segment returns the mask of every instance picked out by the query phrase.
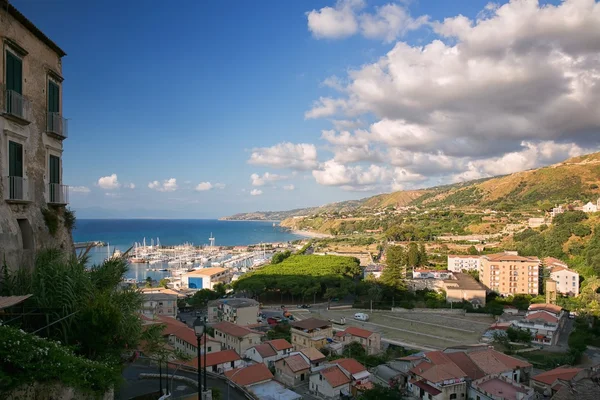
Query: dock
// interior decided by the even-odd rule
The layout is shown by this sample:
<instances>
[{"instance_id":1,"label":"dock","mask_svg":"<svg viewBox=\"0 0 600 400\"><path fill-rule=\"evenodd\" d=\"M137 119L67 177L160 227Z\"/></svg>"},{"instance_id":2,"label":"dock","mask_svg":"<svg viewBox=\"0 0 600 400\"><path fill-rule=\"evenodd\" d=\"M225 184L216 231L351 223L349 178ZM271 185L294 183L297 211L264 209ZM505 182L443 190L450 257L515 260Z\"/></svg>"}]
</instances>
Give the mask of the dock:
<instances>
[{"instance_id":1,"label":"dock","mask_svg":"<svg viewBox=\"0 0 600 400\"><path fill-rule=\"evenodd\" d=\"M74 245L75 249L79 249L91 247L103 247L107 244L101 241L89 241L87 242L78 242L74 243Z\"/></svg>"}]
</instances>

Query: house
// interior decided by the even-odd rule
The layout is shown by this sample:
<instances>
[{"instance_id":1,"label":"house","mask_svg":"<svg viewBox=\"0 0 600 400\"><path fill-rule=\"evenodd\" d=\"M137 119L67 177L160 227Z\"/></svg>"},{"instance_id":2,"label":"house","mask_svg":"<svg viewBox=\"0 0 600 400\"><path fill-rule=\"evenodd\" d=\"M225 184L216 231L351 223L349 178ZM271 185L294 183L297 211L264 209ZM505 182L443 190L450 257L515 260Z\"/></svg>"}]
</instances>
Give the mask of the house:
<instances>
[{"instance_id":1,"label":"house","mask_svg":"<svg viewBox=\"0 0 600 400\"><path fill-rule=\"evenodd\" d=\"M220 342L223 349L232 349L241 354L245 354L248 349L254 345L260 344L263 333L249 329L245 327L239 326L229 322L221 322L213 325L215 339Z\"/></svg>"},{"instance_id":2,"label":"house","mask_svg":"<svg viewBox=\"0 0 600 400\"><path fill-rule=\"evenodd\" d=\"M453 279L448 279L443 281L443 285L446 295L446 301L451 303L456 302L468 301L472 303L474 307L483 307L486 303L486 295L487 291L485 286L466 273L453 273Z\"/></svg>"},{"instance_id":3,"label":"house","mask_svg":"<svg viewBox=\"0 0 600 400\"><path fill-rule=\"evenodd\" d=\"M360 343L365 349L368 355L377 354L381 352L381 334L377 332L373 332L365 329L354 327L349 327L342 331L338 331L335 335L336 340L341 341L345 345L355 342Z\"/></svg>"},{"instance_id":4,"label":"house","mask_svg":"<svg viewBox=\"0 0 600 400\"><path fill-rule=\"evenodd\" d=\"M472 381L468 390L468 398L475 400L530 400L534 398L534 390L530 387L513 381L501 375L488 375L488 376Z\"/></svg>"},{"instance_id":5,"label":"house","mask_svg":"<svg viewBox=\"0 0 600 400\"><path fill-rule=\"evenodd\" d=\"M447 270L441 270L419 269L414 269L413 274L413 279L452 279L452 273Z\"/></svg>"},{"instance_id":6,"label":"house","mask_svg":"<svg viewBox=\"0 0 600 400\"><path fill-rule=\"evenodd\" d=\"M480 266L481 258L479 255L448 255L448 270L454 272L463 272L463 270L469 271L474 270L479 270Z\"/></svg>"},{"instance_id":7,"label":"house","mask_svg":"<svg viewBox=\"0 0 600 400\"><path fill-rule=\"evenodd\" d=\"M212 323L216 323L224 321L230 322L242 326L256 324L259 312L259 304L256 300L243 298L228 298L209 301L208 304L208 321Z\"/></svg>"},{"instance_id":8,"label":"house","mask_svg":"<svg viewBox=\"0 0 600 400\"><path fill-rule=\"evenodd\" d=\"M230 282L231 278L231 272L229 269L218 267L210 267L208 268L204 268L187 273L182 275L182 283L184 287L197 290L202 289L213 289L214 285L221 283L226 284Z\"/></svg>"},{"instance_id":9,"label":"house","mask_svg":"<svg viewBox=\"0 0 600 400\"><path fill-rule=\"evenodd\" d=\"M269 367L273 365L274 362L290 354L292 349L292 345L284 339L278 339L269 341L251 347L244 353L244 357L258 363L263 363Z\"/></svg>"},{"instance_id":10,"label":"house","mask_svg":"<svg viewBox=\"0 0 600 400\"><path fill-rule=\"evenodd\" d=\"M517 255L516 252L506 252L502 253L485 255L481 257L481 263L479 271L479 278L481 283L491 290L502 295L527 294L534 296L539 294L539 272L541 261L536 257L525 257Z\"/></svg>"},{"instance_id":11,"label":"house","mask_svg":"<svg viewBox=\"0 0 600 400\"><path fill-rule=\"evenodd\" d=\"M322 363L326 361L326 356L318 350L317 349L312 347L307 347L309 348L301 348L300 351L305 357L309 360L311 367L317 367L321 365Z\"/></svg>"},{"instance_id":12,"label":"house","mask_svg":"<svg viewBox=\"0 0 600 400\"><path fill-rule=\"evenodd\" d=\"M308 381L310 370L310 362L305 356L300 353L296 353L284 358L283 358L275 362L275 376L278 381L288 386L292 387Z\"/></svg>"},{"instance_id":13,"label":"house","mask_svg":"<svg viewBox=\"0 0 600 400\"><path fill-rule=\"evenodd\" d=\"M558 380L552 387L552 400L597 400L600 392L600 365L598 364L581 371L569 380L558 379Z\"/></svg>"},{"instance_id":14,"label":"house","mask_svg":"<svg viewBox=\"0 0 600 400\"><path fill-rule=\"evenodd\" d=\"M395 366L390 363L382 364L375 367L371 370L371 379L374 383L388 388L393 387L404 387L406 383L406 372L395 368Z\"/></svg>"},{"instance_id":15,"label":"house","mask_svg":"<svg viewBox=\"0 0 600 400\"><path fill-rule=\"evenodd\" d=\"M311 373L310 377L309 392L318 396L327 399L338 399L343 395L350 396L350 385L351 379L347 376L338 364L323 366Z\"/></svg>"},{"instance_id":16,"label":"house","mask_svg":"<svg viewBox=\"0 0 600 400\"><path fill-rule=\"evenodd\" d=\"M365 388L369 388L371 384L371 373L360 363L357 360L349 358L344 358L332 361L331 364L335 364L342 368L342 371L351 378L350 387L350 391L353 396L357 397L359 391L361 391Z\"/></svg>"},{"instance_id":17,"label":"house","mask_svg":"<svg viewBox=\"0 0 600 400\"><path fill-rule=\"evenodd\" d=\"M229 370L224 373L225 377L237 385L247 389L251 386L271 381L274 377L270 370L264 364L260 363L248 366Z\"/></svg>"},{"instance_id":18,"label":"house","mask_svg":"<svg viewBox=\"0 0 600 400\"><path fill-rule=\"evenodd\" d=\"M44 248L61 248L66 254L75 253L69 224L65 222L69 214L65 207L69 202L69 187L63 184L63 142L68 135L67 122L62 113L62 58L66 53L11 4L6 0L0 0L0 36L2 40L0 56L0 157L0 259L10 268L26 268L34 266L35 253ZM50 213L57 218L56 232L50 233L44 218L43 212Z\"/></svg>"},{"instance_id":19,"label":"house","mask_svg":"<svg viewBox=\"0 0 600 400\"><path fill-rule=\"evenodd\" d=\"M537 392L541 393L546 396L551 396L561 388L561 381L568 382L577 376L583 369L565 365L549 371L546 371L534 376L530 380L530 386Z\"/></svg>"},{"instance_id":20,"label":"house","mask_svg":"<svg viewBox=\"0 0 600 400\"><path fill-rule=\"evenodd\" d=\"M332 324L327 321L314 318L309 318L304 320L292 322L291 325L291 332L292 344L295 350L306 347L312 347L318 349L325 347L328 338L332 339L333 335Z\"/></svg>"},{"instance_id":21,"label":"house","mask_svg":"<svg viewBox=\"0 0 600 400\"><path fill-rule=\"evenodd\" d=\"M564 295L573 296L579 296L579 274L572 270L567 267L561 266L554 266L549 268L550 274L551 279L556 282L556 288L558 292Z\"/></svg>"},{"instance_id":22,"label":"house","mask_svg":"<svg viewBox=\"0 0 600 400\"><path fill-rule=\"evenodd\" d=\"M563 205L559 205L559 206L554 207L550 213L550 217L553 218L557 215L565 212L565 209L561 206Z\"/></svg>"},{"instance_id":23,"label":"house","mask_svg":"<svg viewBox=\"0 0 600 400\"><path fill-rule=\"evenodd\" d=\"M591 203L593 202L588 202L582 207L582 211L586 213L591 213L598 212L599 209L597 204Z\"/></svg>"},{"instance_id":24,"label":"house","mask_svg":"<svg viewBox=\"0 0 600 400\"><path fill-rule=\"evenodd\" d=\"M365 267L363 273L363 278L365 279L370 275L372 275L375 279L379 279L380 278L384 268L384 266L379 264L372 264Z\"/></svg>"},{"instance_id":25,"label":"house","mask_svg":"<svg viewBox=\"0 0 600 400\"><path fill-rule=\"evenodd\" d=\"M544 304L531 304L524 318L520 320L513 321L513 326L522 329L528 329L533 335L533 343L548 345L552 345L556 344L561 327L566 319L566 314L561 307L556 305L543 303Z\"/></svg>"},{"instance_id":26,"label":"house","mask_svg":"<svg viewBox=\"0 0 600 400\"><path fill-rule=\"evenodd\" d=\"M206 364L207 370L216 373L222 374L230 370L242 367L243 366L243 362L238 354L233 350L224 350L219 352L211 353L206 355ZM197 357L184 364L196 369L198 368L198 357ZM205 368L204 356L201 356L200 367Z\"/></svg>"},{"instance_id":27,"label":"house","mask_svg":"<svg viewBox=\"0 0 600 400\"><path fill-rule=\"evenodd\" d=\"M147 316L166 316L174 318L176 317L178 312L177 303L177 295L161 293L143 293L142 313Z\"/></svg>"}]
</instances>

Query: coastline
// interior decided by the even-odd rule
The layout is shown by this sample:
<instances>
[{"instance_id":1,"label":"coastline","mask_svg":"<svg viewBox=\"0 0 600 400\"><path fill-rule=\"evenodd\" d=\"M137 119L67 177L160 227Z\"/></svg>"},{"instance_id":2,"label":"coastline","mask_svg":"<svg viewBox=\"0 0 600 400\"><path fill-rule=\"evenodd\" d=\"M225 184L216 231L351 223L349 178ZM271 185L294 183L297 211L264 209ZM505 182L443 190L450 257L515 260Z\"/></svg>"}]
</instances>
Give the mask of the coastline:
<instances>
[{"instance_id":1,"label":"coastline","mask_svg":"<svg viewBox=\"0 0 600 400\"><path fill-rule=\"evenodd\" d=\"M306 237L311 238L331 238L335 237L333 235L315 232L310 231L298 230L290 230L290 233L297 235Z\"/></svg>"}]
</instances>

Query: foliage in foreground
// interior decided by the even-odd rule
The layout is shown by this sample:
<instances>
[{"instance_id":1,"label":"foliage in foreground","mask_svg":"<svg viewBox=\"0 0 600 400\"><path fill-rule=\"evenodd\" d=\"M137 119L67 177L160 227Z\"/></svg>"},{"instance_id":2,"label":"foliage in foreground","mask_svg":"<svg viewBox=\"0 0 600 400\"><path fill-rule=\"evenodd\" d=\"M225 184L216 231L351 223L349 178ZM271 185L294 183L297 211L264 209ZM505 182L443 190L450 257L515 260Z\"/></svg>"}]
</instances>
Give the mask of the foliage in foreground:
<instances>
[{"instance_id":1,"label":"foliage in foreground","mask_svg":"<svg viewBox=\"0 0 600 400\"><path fill-rule=\"evenodd\" d=\"M5 393L26 384L50 382L54 383L59 381L66 386L78 389L84 392L103 393L116 385L120 380L121 371L118 365L97 361L93 361L77 355L72 351L59 343L26 333L18 329L6 326L0 326L0 393Z\"/></svg>"}]
</instances>

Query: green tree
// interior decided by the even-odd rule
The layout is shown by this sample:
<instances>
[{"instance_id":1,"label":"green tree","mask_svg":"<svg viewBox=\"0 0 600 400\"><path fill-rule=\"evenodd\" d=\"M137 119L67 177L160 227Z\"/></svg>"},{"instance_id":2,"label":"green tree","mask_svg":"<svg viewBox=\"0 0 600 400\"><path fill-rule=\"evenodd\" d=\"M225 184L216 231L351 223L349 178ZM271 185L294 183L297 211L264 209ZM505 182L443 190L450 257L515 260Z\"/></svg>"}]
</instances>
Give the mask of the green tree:
<instances>
[{"instance_id":1,"label":"green tree","mask_svg":"<svg viewBox=\"0 0 600 400\"><path fill-rule=\"evenodd\" d=\"M426 249L424 244L422 242L419 246L419 252L418 265L420 266L424 266L428 264L428 258Z\"/></svg>"},{"instance_id":2,"label":"green tree","mask_svg":"<svg viewBox=\"0 0 600 400\"><path fill-rule=\"evenodd\" d=\"M146 282L145 285L146 288L151 288L153 285L153 281L151 277L149 276L148 276L145 281Z\"/></svg>"},{"instance_id":3,"label":"green tree","mask_svg":"<svg viewBox=\"0 0 600 400\"><path fill-rule=\"evenodd\" d=\"M214 291L209 289L202 289L195 292L193 296L187 301L192 307L196 308L200 308L205 307L210 300L214 300L219 298L218 294Z\"/></svg>"},{"instance_id":4,"label":"green tree","mask_svg":"<svg viewBox=\"0 0 600 400\"><path fill-rule=\"evenodd\" d=\"M171 281L167 280L169 279L163 278L159 281L159 286L160 286L166 289L167 287L168 289L168 283Z\"/></svg>"},{"instance_id":5,"label":"green tree","mask_svg":"<svg viewBox=\"0 0 600 400\"><path fill-rule=\"evenodd\" d=\"M374 384L373 388L362 393L358 398L358 400L399 400L404 398L397 386L392 387L388 388L377 384Z\"/></svg>"},{"instance_id":6,"label":"green tree","mask_svg":"<svg viewBox=\"0 0 600 400\"><path fill-rule=\"evenodd\" d=\"M222 283L218 283L213 286L213 291L215 292L215 296L218 298L220 298L226 295L226 285Z\"/></svg>"},{"instance_id":7,"label":"green tree","mask_svg":"<svg viewBox=\"0 0 600 400\"><path fill-rule=\"evenodd\" d=\"M473 245L468 248L468 254L471 255L478 255L479 253L477 249Z\"/></svg>"},{"instance_id":8,"label":"green tree","mask_svg":"<svg viewBox=\"0 0 600 400\"><path fill-rule=\"evenodd\" d=\"M407 254L407 265L410 267L414 267L419 266L420 258L420 254L419 249L417 244L413 242L409 244L409 246Z\"/></svg>"},{"instance_id":9,"label":"green tree","mask_svg":"<svg viewBox=\"0 0 600 400\"><path fill-rule=\"evenodd\" d=\"M386 252L387 265L384 269L381 276L381 282L390 287L396 289L400 289L404 288L404 277L405 273L404 254L404 249L400 246L389 246Z\"/></svg>"}]
</instances>

